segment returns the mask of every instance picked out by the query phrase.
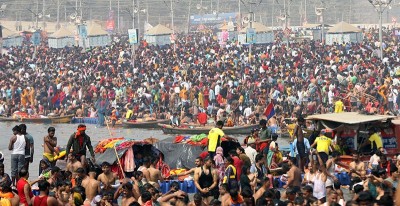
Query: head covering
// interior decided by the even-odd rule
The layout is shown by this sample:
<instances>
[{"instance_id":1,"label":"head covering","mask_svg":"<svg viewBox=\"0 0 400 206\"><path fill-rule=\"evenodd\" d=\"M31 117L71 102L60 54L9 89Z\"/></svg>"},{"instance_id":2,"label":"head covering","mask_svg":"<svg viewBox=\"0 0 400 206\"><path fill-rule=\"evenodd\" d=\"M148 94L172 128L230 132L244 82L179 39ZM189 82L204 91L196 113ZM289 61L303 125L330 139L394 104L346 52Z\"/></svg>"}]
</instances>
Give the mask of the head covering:
<instances>
[{"instance_id":1,"label":"head covering","mask_svg":"<svg viewBox=\"0 0 400 206\"><path fill-rule=\"evenodd\" d=\"M251 137L247 140L247 144L254 144L255 143L255 139L252 137Z\"/></svg>"},{"instance_id":2,"label":"head covering","mask_svg":"<svg viewBox=\"0 0 400 206\"><path fill-rule=\"evenodd\" d=\"M216 154L221 154L222 156L223 152L223 148L221 147L217 147L216 152Z\"/></svg>"}]
</instances>

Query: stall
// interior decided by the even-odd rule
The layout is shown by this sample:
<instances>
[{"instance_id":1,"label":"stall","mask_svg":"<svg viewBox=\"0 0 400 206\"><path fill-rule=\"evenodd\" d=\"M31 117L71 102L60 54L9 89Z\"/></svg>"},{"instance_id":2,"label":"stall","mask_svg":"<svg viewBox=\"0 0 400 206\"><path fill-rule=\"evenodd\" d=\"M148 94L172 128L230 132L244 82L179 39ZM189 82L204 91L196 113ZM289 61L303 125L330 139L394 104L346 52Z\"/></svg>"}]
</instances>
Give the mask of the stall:
<instances>
[{"instance_id":1,"label":"stall","mask_svg":"<svg viewBox=\"0 0 400 206\"><path fill-rule=\"evenodd\" d=\"M21 46L23 41L23 37L17 32L11 30L3 26L2 30L3 40L2 46L7 48L10 47L14 47Z\"/></svg>"},{"instance_id":2,"label":"stall","mask_svg":"<svg viewBox=\"0 0 400 206\"><path fill-rule=\"evenodd\" d=\"M257 44L261 44L270 43L274 42L274 38L275 38L273 31L273 30L262 24L258 22L252 22L251 28L250 25L247 26L241 30L240 31L238 35L238 41L242 44L247 44L248 42L246 36L249 30L249 28L254 29L255 35L254 43Z\"/></svg>"},{"instance_id":3,"label":"stall","mask_svg":"<svg viewBox=\"0 0 400 206\"><path fill-rule=\"evenodd\" d=\"M344 43L357 43L362 42L363 38L362 30L349 24L345 22L340 22L329 29L326 35L326 42L324 42L328 45L332 45L335 43L341 44Z\"/></svg>"},{"instance_id":4,"label":"stall","mask_svg":"<svg viewBox=\"0 0 400 206\"><path fill-rule=\"evenodd\" d=\"M389 156L398 154L398 147L397 142L400 142L400 135L396 135L396 131L399 131L400 126L399 121L392 121L396 116L382 115L372 115L362 114L355 112L343 112L339 113L321 114L308 116L306 119L315 122L318 129L319 130L324 128L332 130L332 138L337 139L337 143L341 146L348 155L355 153L364 154L370 154L371 150L365 151L359 146L369 139L369 131L374 130L381 136L383 143L383 147L387 152Z\"/></svg>"},{"instance_id":5,"label":"stall","mask_svg":"<svg viewBox=\"0 0 400 206\"><path fill-rule=\"evenodd\" d=\"M170 29L160 24L158 24L158 25L150 29L145 33L144 38L145 39L147 43L155 45L163 45L170 44L171 42L171 34L173 34L173 31Z\"/></svg>"},{"instance_id":6,"label":"stall","mask_svg":"<svg viewBox=\"0 0 400 206\"><path fill-rule=\"evenodd\" d=\"M75 41L74 38L75 34L71 31L68 29L64 27L61 27L61 28L48 37L48 43L50 48L61 48L74 46Z\"/></svg>"}]
</instances>

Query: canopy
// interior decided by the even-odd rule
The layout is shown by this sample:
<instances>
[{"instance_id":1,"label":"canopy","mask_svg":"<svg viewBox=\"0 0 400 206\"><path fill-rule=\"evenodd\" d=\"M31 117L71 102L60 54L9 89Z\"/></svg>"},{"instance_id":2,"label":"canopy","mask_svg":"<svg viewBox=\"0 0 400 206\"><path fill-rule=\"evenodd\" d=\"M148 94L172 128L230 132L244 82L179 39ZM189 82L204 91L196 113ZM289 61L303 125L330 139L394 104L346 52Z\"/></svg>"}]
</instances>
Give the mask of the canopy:
<instances>
[{"instance_id":1,"label":"canopy","mask_svg":"<svg viewBox=\"0 0 400 206\"><path fill-rule=\"evenodd\" d=\"M174 32L170 29L160 24L158 24L158 25L150 29L146 32L146 35L168 35L173 33Z\"/></svg>"},{"instance_id":2,"label":"canopy","mask_svg":"<svg viewBox=\"0 0 400 206\"><path fill-rule=\"evenodd\" d=\"M92 23L88 25L88 31L87 35L90 36L101 36L108 35L108 32L101 27L102 26L96 23Z\"/></svg>"},{"instance_id":3,"label":"canopy","mask_svg":"<svg viewBox=\"0 0 400 206\"><path fill-rule=\"evenodd\" d=\"M372 122L377 121L382 121L395 118L395 116L383 115L372 115L360 114L356 112L341 112L343 113L338 113L320 114L308 116L306 119L309 120L322 120L339 123L346 124L355 124Z\"/></svg>"},{"instance_id":4,"label":"canopy","mask_svg":"<svg viewBox=\"0 0 400 206\"><path fill-rule=\"evenodd\" d=\"M252 28L255 29L256 33L266 32L270 32L273 30L264 25L258 22L252 22ZM248 28L250 28L250 25L247 26L240 31L240 33L246 33Z\"/></svg>"},{"instance_id":5,"label":"canopy","mask_svg":"<svg viewBox=\"0 0 400 206\"><path fill-rule=\"evenodd\" d=\"M74 33L67 29L68 28L62 27L60 29L53 33L50 37L53 38L61 38L70 37L74 37Z\"/></svg>"},{"instance_id":6,"label":"canopy","mask_svg":"<svg viewBox=\"0 0 400 206\"><path fill-rule=\"evenodd\" d=\"M348 23L342 21L342 22L339 23L335 25L331 28L329 30L327 33L358 33L362 31L359 28L355 27Z\"/></svg>"},{"instance_id":7,"label":"canopy","mask_svg":"<svg viewBox=\"0 0 400 206\"><path fill-rule=\"evenodd\" d=\"M8 38L18 36L18 33L7 28L3 26L2 27L2 32L3 38Z\"/></svg>"}]
</instances>

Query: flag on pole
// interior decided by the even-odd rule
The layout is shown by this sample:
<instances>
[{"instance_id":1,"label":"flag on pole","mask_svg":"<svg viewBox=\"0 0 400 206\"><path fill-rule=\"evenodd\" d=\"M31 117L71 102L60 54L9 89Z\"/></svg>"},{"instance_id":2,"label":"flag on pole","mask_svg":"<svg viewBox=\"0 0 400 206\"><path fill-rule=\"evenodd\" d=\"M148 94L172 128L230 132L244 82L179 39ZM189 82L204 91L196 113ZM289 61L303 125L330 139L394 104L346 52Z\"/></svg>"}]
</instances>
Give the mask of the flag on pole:
<instances>
[{"instance_id":1,"label":"flag on pole","mask_svg":"<svg viewBox=\"0 0 400 206\"><path fill-rule=\"evenodd\" d=\"M267 107L264 112L264 114L267 118L267 120L274 116L275 115L274 104L271 102Z\"/></svg>"}]
</instances>

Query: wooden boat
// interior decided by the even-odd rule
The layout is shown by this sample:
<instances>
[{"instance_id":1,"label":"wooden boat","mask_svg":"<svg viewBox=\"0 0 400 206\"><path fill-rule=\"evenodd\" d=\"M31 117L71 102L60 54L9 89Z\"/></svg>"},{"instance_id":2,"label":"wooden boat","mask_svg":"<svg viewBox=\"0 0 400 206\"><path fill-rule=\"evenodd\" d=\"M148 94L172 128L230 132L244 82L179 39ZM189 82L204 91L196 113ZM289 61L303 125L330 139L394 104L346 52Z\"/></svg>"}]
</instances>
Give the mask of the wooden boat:
<instances>
[{"instance_id":1,"label":"wooden boat","mask_svg":"<svg viewBox=\"0 0 400 206\"><path fill-rule=\"evenodd\" d=\"M52 123L52 119L47 117L29 117L27 118L22 118L21 117L20 122L27 123L33 123L46 124L50 124Z\"/></svg>"},{"instance_id":2,"label":"wooden boat","mask_svg":"<svg viewBox=\"0 0 400 206\"><path fill-rule=\"evenodd\" d=\"M159 125L162 129L165 134L199 134L203 133L208 134L208 132L215 126L209 126L189 125L183 125L186 127L172 127L171 125L163 124L159 124ZM258 125L245 125L245 126L225 127L223 127L223 129L224 133L228 135L243 134L250 134L252 129L258 127Z\"/></svg>"},{"instance_id":3,"label":"wooden boat","mask_svg":"<svg viewBox=\"0 0 400 206\"><path fill-rule=\"evenodd\" d=\"M59 116L53 117L49 117L51 120L53 124L64 123L71 123L72 119L75 115L73 114L70 115L62 116L63 117Z\"/></svg>"},{"instance_id":4,"label":"wooden boat","mask_svg":"<svg viewBox=\"0 0 400 206\"><path fill-rule=\"evenodd\" d=\"M18 118L8 117L0 117L0 122L8 122L15 121L19 121L19 119Z\"/></svg>"},{"instance_id":5,"label":"wooden boat","mask_svg":"<svg viewBox=\"0 0 400 206\"><path fill-rule=\"evenodd\" d=\"M149 129L158 128L159 126L159 124L165 124L169 122L171 120L165 119L160 119L156 120L140 121L122 121L123 127L128 128L145 128Z\"/></svg>"}]
</instances>

